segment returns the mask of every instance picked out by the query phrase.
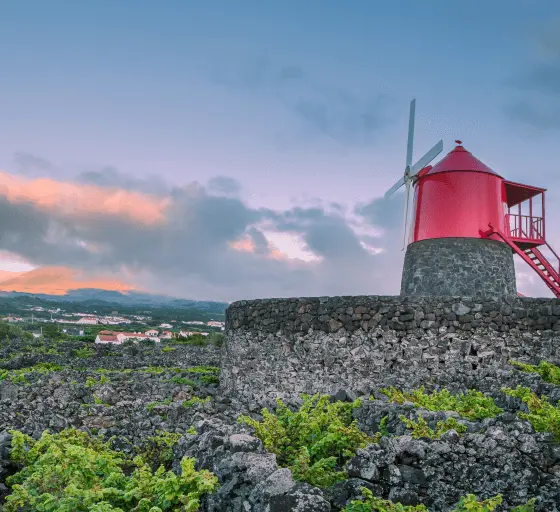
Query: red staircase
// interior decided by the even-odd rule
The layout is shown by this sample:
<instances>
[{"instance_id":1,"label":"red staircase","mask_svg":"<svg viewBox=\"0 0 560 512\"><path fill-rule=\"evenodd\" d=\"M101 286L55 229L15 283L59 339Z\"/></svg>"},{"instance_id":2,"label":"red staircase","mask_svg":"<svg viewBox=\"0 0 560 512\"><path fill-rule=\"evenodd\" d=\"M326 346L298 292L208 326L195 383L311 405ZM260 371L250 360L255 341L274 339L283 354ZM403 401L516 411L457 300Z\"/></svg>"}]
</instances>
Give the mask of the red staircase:
<instances>
[{"instance_id":1,"label":"red staircase","mask_svg":"<svg viewBox=\"0 0 560 512\"><path fill-rule=\"evenodd\" d=\"M489 230L482 234L488 238L493 235L497 235L515 251L524 261L530 265L541 278L556 297L560 298L560 265L557 271L550 262L536 247L534 243L528 243L528 241L534 242L533 237L523 237L524 233L519 233L519 231L512 231L511 235L515 236L515 239L494 228L489 224ZM543 238L539 245L546 245L551 252L560 262L560 258Z\"/></svg>"}]
</instances>

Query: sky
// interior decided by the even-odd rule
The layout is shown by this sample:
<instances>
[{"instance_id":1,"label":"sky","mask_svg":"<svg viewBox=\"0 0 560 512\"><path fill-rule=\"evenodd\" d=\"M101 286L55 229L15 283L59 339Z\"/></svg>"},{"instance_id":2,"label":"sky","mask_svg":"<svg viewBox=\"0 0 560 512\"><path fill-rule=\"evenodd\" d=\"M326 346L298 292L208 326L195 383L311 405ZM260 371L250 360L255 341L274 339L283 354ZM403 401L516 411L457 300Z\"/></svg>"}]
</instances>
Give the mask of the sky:
<instances>
[{"instance_id":1,"label":"sky","mask_svg":"<svg viewBox=\"0 0 560 512\"><path fill-rule=\"evenodd\" d=\"M77 273L89 282L122 282L135 289L201 300L234 300L266 297L399 294L403 254L401 250L403 193L384 201L383 194L404 172L409 101L416 97L415 158L443 137L445 156L456 140L506 179L547 188L547 237L552 246L560 250L560 172L555 151L560 145L560 4L555 0L438 1L309 0L276 2L97 0L93 2L9 0L0 3L0 272L54 267ZM527 295L550 296L545 286L525 264L518 266L518 289Z\"/></svg>"}]
</instances>

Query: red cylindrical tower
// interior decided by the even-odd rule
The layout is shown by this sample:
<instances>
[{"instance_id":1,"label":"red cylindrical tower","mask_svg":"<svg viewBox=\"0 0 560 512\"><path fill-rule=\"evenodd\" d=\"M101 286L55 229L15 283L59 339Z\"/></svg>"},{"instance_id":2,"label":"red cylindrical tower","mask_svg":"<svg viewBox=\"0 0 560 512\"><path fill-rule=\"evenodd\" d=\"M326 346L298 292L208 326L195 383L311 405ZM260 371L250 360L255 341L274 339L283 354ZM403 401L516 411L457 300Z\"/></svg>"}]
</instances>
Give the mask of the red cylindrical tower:
<instances>
[{"instance_id":1,"label":"red cylindrical tower","mask_svg":"<svg viewBox=\"0 0 560 512\"><path fill-rule=\"evenodd\" d=\"M414 218L404 262L401 290L402 296L452 296L475 297L500 297L516 294L516 282L512 248L496 235L488 235L489 226L500 232L510 231L506 227L507 202L506 183L503 178L475 157L463 147L459 140L457 146L433 167L426 167L417 174L413 214Z\"/></svg>"},{"instance_id":2,"label":"red cylindrical tower","mask_svg":"<svg viewBox=\"0 0 560 512\"><path fill-rule=\"evenodd\" d=\"M489 222L501 231L505 231L505 218L507 208L504 179L475 157L462 146L460 141L455 141L459 144L432 168L424 172L420 171L415 191L413 229L411 230L410 243L428 239L451 238L483 238L481 230L487 229Z\"/></svg>"}]
</instances>

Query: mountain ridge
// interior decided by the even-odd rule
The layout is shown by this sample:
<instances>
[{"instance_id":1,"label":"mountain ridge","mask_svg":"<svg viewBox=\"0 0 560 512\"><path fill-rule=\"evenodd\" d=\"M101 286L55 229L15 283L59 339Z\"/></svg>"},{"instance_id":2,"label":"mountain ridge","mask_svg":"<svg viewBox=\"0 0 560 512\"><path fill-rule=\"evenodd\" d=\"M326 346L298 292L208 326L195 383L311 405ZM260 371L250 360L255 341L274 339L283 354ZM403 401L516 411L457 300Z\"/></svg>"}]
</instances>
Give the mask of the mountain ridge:
<instances>
[{"instance_id":1,"label":"mountain ridge","mask_svg":"<svg viewBox=\"0 0 560 512\"><path fill-rule=\"evenodd\" d=\"M0 291L0 297L21 297L28 296L50 301L63 302L99 302L129 306L134 306L182 308L193 308L205 311L219 312L223 313L229 304L227 302L191 300L162 295L151 294L143 292L129 291L125 293L112 290L106 290L91 288L81 288L83 289L71 290L62 295L57 295L11 291L10 292Z\"/></svg>"}]
</instances>

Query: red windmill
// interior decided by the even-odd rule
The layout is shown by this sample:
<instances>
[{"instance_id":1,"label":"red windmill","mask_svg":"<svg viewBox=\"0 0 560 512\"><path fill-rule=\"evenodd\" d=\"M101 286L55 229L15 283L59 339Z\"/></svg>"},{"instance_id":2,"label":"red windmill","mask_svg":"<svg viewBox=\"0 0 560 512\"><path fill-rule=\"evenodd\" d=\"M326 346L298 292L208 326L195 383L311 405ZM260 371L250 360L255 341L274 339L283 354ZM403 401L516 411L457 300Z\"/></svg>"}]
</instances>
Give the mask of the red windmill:
<instances>
[{"instance_id":1,"label":"red windmill","mask_svg":"<svg viewBox=\"0 0 560 512\"><path fill-rule=\"evenodd\" d=\"M402 185L407 185L404 234L406 240L408 213L408 188L415 185L412 227L406 254L401 293L427 295L506 295L515 293L515 276L512 257L515 252L539 275L556 297L560 297L560 259L547 242L545 236L545 189L507 181L467 151L458 139L456 147L434 166L426 165L439 153L437 144L416 166L411 166L415 103L413 99L410 113L406 175L385 194L387 198ZM544 245L554 257L554 263L548 260L540 250Z\"/></svg>"}]
</instances>

